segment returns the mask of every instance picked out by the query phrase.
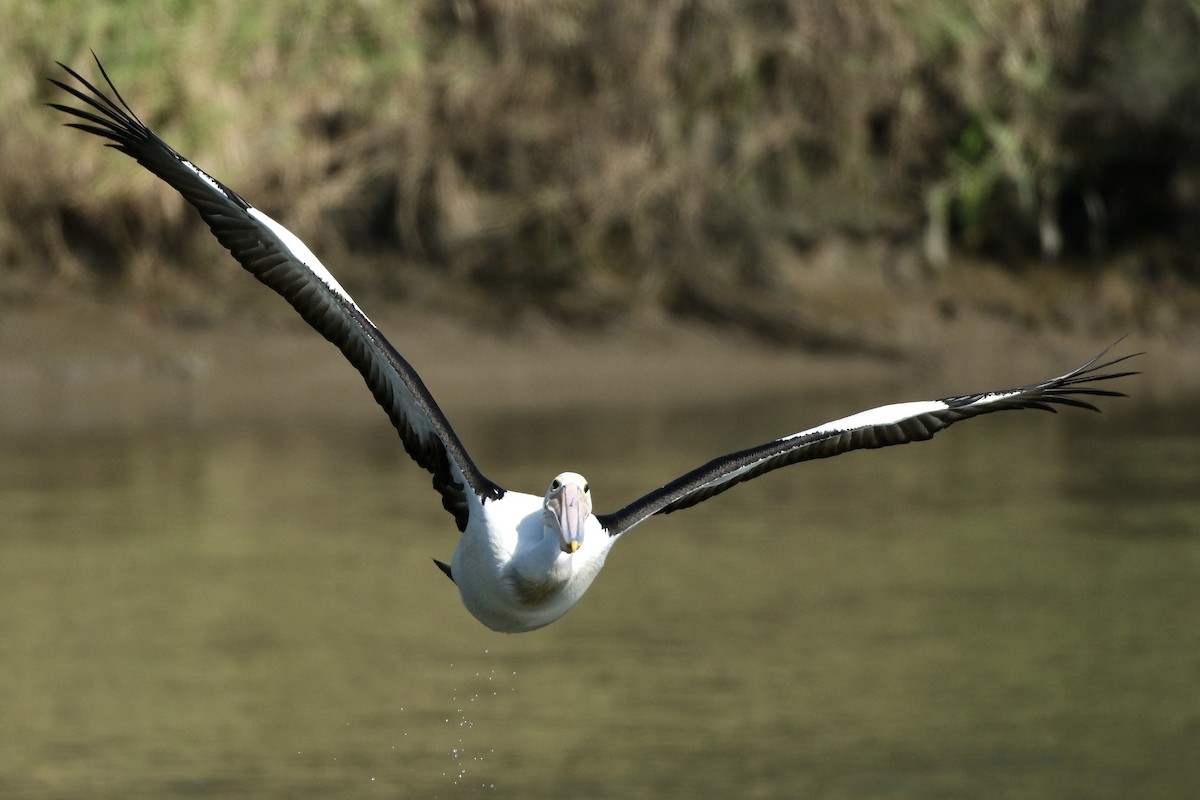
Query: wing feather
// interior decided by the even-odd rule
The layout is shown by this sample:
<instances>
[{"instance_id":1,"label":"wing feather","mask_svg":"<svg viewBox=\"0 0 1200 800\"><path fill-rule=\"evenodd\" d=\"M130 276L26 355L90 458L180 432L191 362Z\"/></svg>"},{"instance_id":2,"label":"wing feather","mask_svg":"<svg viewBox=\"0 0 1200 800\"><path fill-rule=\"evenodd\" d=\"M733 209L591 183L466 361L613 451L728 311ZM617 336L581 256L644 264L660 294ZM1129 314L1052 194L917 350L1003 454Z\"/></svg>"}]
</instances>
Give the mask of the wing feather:
<instances>
[{"instance_id":1,"label":"wing feather","mask_svg":"<svg viewBox=\"0 0 1200 800\"><path fill-rule=\"evenodd\" d=\"M51 82L86 106L81 108L55 103L48 105L84 122L70 122L66 125L110 140L108 145L126 154L178 191L198 212L219 242L256 278L282 296L306 322L337 347L359 372L398 432L408 454L431 474L445 508L453 514L460 531L466 527L469 504L466 496L467 486L482 500L499 499L505 491L484 477L470 458L451 426L413 367L405 361L338 282L296 236L220 182L198 168L144 125L119 93L97 58L97 65L115 100L62 63L58 64L84 88L78 88L51 78Z\"/></svg>"},{"instance_id":2,"label":"wing feather","mask_svg":"<svg viewBox=\"0 0 1200 800\"><path fill-rule=\"evenodd\" d=\"M955 422L1002 410L1033 409L1055 412L1058 405L1099 411L1095 405L1080 397L1118 397L1123 393L1090 385L1137 374L1130 371L1107 371L1140 353L1102 361L1110 347L1073 371L1053 379L1013 389L970 394L937 400L894 404L872 409L751 448L717 458L665 485L612 514L598 515L599 522L614 537L656 514L664 514L690 507L772 470L800 462L830 457L858 449L872 449L926 440Z\"/></svg>"}]
</instances>

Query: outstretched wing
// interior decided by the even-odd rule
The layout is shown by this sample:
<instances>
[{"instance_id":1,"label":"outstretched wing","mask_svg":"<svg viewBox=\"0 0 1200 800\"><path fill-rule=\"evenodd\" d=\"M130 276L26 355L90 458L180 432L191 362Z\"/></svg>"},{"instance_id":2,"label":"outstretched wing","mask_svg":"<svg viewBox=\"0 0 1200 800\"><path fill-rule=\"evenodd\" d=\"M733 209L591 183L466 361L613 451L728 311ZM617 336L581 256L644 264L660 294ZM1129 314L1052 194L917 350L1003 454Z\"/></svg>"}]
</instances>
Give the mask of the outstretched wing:
<instances>
[{"instance_id":1,"label":"outstretched wing","mask_svg":"<svg viewBox=\"0 0 1200 800\"><path fill-rule=\"evenodd\" d=\"M666 484L613 514L596 516L612 537L623 533L652 515L669 513L687 508L765 473L798 462L830 457L853 450L877 448L925 440L955 422L997 411L1032 408L1055 412L1054 405L1100 410L1081 397L1124 396L1121 392L1093 387L1094 383L1135 375L1135 371L1106 371L1139 353L1097 363L1108 353L1107 349L1083 365L1060 377L1019 388L965 395L937 400L894 404L872 409L755 447L718 458Z\"/></svg>"},{"instance_id":2,"label":"outstretched wing","mask_svg":"<svg viewBox=\"0 0 1200 800\"><path fill-rule=\"evenodd\" d=\"M127 154L179 192L200 214L220 243L256 278L283 297L307 323L338 348L362 376L378 402L388 414L410 456L433 475L433 484L442 496L443 506L454 515L460 531L466 527L468 511L467 487L482 500L499 499L505 491L481 475L415 370L403 359L324 266L295 235L178 153L141 122L118 92L97 58L97 66L115 96L115 101L64 64L58 64L84 88L80 89L51 78L52 82L85 105L81 108L52 103L52 107L81 120L67 125L110 140L109 146Z\"/></svg>"}]
</instances>

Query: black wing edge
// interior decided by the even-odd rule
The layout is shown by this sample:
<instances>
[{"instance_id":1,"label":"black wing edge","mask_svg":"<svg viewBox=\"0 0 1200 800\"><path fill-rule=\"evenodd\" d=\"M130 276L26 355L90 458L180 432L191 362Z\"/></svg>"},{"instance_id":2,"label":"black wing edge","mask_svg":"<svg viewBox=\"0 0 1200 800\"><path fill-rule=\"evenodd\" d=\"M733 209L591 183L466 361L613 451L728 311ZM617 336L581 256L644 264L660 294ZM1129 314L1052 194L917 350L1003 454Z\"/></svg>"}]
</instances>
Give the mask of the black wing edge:
<instances>
[{"instance_id":1,"label":"black wing edge","mask_svg":"<svg viewBox=\"0 0 1200 800\"><path fill-rule=\"evenodd\" d=\"M183 191L156 169L153 163L145 158L147 148L158 148L180 162L189 161L152 131L136 114L125 100L113 82L96 54L92 50L92 56L103 78L117 99L119 105L76 71L62 62L54 62L93 94L89 95L55 78L48 78L49 82L96 110L104 116L50 101L46 105L59 111L87 121L83 123L69 122L64 125L110 140L107 145L133 158L178 191ZM224 194L228 200L245 210L252 206L231 189L207 173L202 173L203 177ZM185 198L194 203L186 193Z\"/></svg>"},{"instance_id":2,"label":"black wing edge","mask_svg":"<svg viewBox=\"0 0 1200 800\"><path fill-rule=\"evenodd\" d=\"M108 140L107 145L128 155L179 192L195 208L221 244L258 280L282 296L309 325L337 347L356 368L398 431L407 453L433 476L433 485L442 496L444 508L453 515L460 531L466 529L468 509L462 486L453 478L449 463L452 457L481 500L501 498L506 491L480 473L416 371L350 299L331 289L248 213L253 206L228 187L198 168L145 125L124 99L93 50L92 57L117 102L63 62L55 62L92 94L53 78L47 80L91 109L87 110L52 102L46 105L83 121L64 124ZM383 370L393 370L416 401L415 411L424 415L439 442L429 442L412 427ZM299 265L302 274L288 264L289 257Z\"/></svg>"},{"instance_id":3,"label":"black wing edge","mask_svg":"<svg viewBox=\"0 0 1200 800\"><path fill-rule=\"evenodd\" d=\"M936 412L917 415L897 422L847 430L830 430L803 437L794 435L717 458L661 487L613 513L595 516L610 536L617 536L653 515L669 513L692 506L767 472L804 461L830 457L856 449L872 449L925 440L957 421L993 412L1028 408L1055 412L1058 405L1101 411L1096 405L1078 397L1127 397L1123 392L1090 386L1096 382L1114 380L1141 373L1127 370L1102 372L1145 353L1138 352L1103 361L1106 355L1127 337L1122 337L1077 368L1059 377L1021 387L956 396L934 401L946 404L947 408ZM734 479L719 481L725 475L745 469Z\"/></svg>"}]
</instances>

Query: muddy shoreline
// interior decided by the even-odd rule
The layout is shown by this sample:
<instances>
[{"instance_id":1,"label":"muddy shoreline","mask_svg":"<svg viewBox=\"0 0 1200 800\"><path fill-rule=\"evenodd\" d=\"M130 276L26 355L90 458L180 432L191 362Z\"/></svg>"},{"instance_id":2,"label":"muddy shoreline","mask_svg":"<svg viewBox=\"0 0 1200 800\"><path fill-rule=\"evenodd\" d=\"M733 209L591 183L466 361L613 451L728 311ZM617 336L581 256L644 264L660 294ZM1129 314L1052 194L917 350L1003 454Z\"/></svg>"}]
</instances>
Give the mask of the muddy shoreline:
<instances>
[{"instance_id":1,"label":"muddy shoreline","mask_svg":"<svg viewBox=\"0 0 1200 800\"><path fill-rule=\"evenodd\" d=\"M401 304L373 305L372 318L420 373L450 418L466 413L580 407L696 405L764 395L829 396L844 404L847 412L883 403L1006 386L1062 373L1114 341L1121 334L1035 330L977 314L961 313L948 322L932 308L912 307L891 332L896 356L812 353L763 343L742 333L646 315L603 330L575 331L549 321L525 318L509 331ZM71 296L39 298L0 308L0 431L10 435L130 429L168 425L206 426L231 421L252 423L301 419L352 421L380 413L360 379L335 350L280 304L250 315L231 314L219 322L193 325L164 320L144 303ZM1118 346L1121 352L1146 351L1137 363L1143 374L1123 386L1139 405L1200 395L1200 353L1195 336L1136 334Z\"/></svg>"}]
</instances>

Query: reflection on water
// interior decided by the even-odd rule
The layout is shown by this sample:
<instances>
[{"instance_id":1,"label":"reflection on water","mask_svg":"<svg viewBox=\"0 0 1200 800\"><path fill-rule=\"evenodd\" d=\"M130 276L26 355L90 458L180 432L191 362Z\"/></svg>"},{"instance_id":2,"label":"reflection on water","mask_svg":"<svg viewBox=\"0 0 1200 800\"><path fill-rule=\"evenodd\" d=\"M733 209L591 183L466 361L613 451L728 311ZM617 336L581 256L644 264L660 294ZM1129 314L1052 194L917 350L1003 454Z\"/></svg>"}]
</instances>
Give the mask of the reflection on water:
<instances>
[{"instance_id":1,"label":"reflection on water","mask_svg":"<svg viewBox=\"0 0 1200 800\"><path fill-rule=\"evenodd\" d=\"M1200 788L1200 442L1194 409L1160 409L1140 417L1127 405L1103 416L1006 414L960 426L930 443L784 469L690 511L651 521L620 542L589 596L561 622L534 634L499 636L474 623L430 558L449 558L457 536L451 520L384 424L314 432L291 422L270 430L192 430L5 442L0 468L0 709L0 796L29 798L474 796L537 797L1185 797ZM748 406L643 413L598 411L476 420L459 431L487 473L503 484L536 492L554 472L571 467L587 474L605 511L720 452L853 410L763 402Z\"/></svg>"}]
</instances>

